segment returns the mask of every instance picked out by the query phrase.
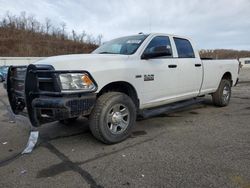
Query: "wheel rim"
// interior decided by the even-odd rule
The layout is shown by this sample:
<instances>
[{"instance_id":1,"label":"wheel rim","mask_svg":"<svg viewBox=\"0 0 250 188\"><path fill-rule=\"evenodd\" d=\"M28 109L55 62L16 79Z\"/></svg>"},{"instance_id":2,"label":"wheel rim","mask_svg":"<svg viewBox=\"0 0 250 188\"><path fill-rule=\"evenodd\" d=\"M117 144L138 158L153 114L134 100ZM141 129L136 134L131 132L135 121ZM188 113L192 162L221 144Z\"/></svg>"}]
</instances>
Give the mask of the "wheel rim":
<instances>
[{"instance_id":1,"label":"wheel rim","mask_svg":"<svg viewBox=\"0 0 250 188\"><path fill-rule=\"evenodd\" d=\"M223 89L223 100L224 102L228 102L230 97L230 88L227 84Z\"/></svg>"},{"instance_id":2,"label":"wheel rim","mask_svg":"<svg viewBox=\"0 0 250 188\"><path fill-rule=\"evenodd\" d=\"M111 107L108 113L107 120L107 125L109 129L112 134L120 134L124 132L127 128L129 124L130 118L129 110L128 109L125 105L121 104L115 104L115 105Z\"/></svg>"}]
</instances>

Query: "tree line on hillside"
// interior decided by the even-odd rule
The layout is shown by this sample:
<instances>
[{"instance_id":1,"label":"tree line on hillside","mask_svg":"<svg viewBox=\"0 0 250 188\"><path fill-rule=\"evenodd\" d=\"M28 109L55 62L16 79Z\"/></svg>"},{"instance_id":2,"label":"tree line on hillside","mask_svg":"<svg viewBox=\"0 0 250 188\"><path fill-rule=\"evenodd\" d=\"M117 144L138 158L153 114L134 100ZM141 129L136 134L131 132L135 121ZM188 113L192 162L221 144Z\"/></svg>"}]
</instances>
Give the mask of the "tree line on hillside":
<instances>
[{"instance_id":1,"label":"tree line on hillside","mask_svg":"<svg viewBox=\"0 0 250 188\"><path fill-rule=\"evenodd\" d=\"M30 15L27 16L25 12L23 12L19 15L13 15L8 12L0 20L0 56L47 56L63 54L80 53L88 53L92 51L100 45L102 41L102 35L99 35L96 37L83 31L79 34L74 29L70 34L66 30L66 24L63 22L58 26L53 25L52 21L48 18L46 18L44 23L39 22L34 16Z\"/></svg>"},{"instance_id":2,"label":"tree line on hillside","mask_svg":"<svg viewBox=\"0 0 250 188\"><path fill-rule=\"evenodd\" d=\"M65 22L61 22L59 26L54 26L50 18L46 18L44 23L39 22L35 17L34 15L29 15L27 16L26 12L21 12L19 16L15 15L10 14L12 13L7 12L4 17L0 20L0 27L5 28L9 28L21 30L24 30L32 32L50 35L63 40L72 40L76 42L93 44L100 45L103 37L101 34L94 38L91 34L87 34L83 29L82 33L78 34L75 30L72 30L70 34L66 31L66 27L67 27Z\"/></svg>"},{"instance_id":3,"label":"tree line on hillside","mask_svg":"<svg viewBox=\"0 0 250 188\"><path fill-rule=\"evenodd\" d=\"M200 54L201 58L205 58L220 59L236 59L250 57L250 51L246 51L242 50L242 51L235 50L221 49L217 49L213 50L200 50Z\"/></svg>"}]
</instances>

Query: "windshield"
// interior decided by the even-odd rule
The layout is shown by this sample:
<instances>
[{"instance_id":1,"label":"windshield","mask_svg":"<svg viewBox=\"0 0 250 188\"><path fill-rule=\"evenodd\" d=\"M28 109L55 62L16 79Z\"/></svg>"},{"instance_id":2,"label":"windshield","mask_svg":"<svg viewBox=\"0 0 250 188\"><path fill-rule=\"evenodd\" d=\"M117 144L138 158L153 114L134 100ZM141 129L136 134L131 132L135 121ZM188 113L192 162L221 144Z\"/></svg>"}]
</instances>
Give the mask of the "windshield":
<instances>
[{"instance_id":1,"label":"windshield","mask_svg":"<svg viewBox=\"0 0 250 188\"><path fill-rule=\"evenodd\" d=\"M8 67L0 67L0 71L3 72L7 72L8 71Z\"/></svg>"},{"instance_id":2,"label":"windshield","mask_svg":"<svg viewBox=\"0 0 250 188\"><path fill-rule=\"evenodd\" d=\"M129 36L115 39L108 42L104 44L98 48L94 51L91 53L98 54L115 54L130 55L136 52L136 51L140 46L145 39L146 39L148 35L136 35L134 36Z\"/></svg>"}]
</instances>

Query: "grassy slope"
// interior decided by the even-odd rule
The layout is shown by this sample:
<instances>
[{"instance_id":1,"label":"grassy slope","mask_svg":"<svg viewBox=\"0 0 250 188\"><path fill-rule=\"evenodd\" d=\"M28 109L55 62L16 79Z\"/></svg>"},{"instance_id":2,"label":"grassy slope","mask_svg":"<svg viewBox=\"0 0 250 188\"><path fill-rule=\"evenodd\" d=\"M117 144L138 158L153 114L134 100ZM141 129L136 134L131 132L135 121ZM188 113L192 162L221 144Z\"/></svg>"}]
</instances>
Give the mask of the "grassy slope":
<instances>
[{"instance_id":1,"label":"grassy slope","mask_svg":"<svg viewBox=\"0 0 250 188\"><path fill-rule=\"evenodd\" d=\"M62 37L61 39L54 36L45 34L37 33L29 31L13 29L9 28L0 28L0 56L7 56L14 57L21 56L19 57L26 56L48 56L64 54L88 53L94 50L97 46L93 44L89 44L77 42L70 40L64 40Z\"/></svg>"}]
</instances>

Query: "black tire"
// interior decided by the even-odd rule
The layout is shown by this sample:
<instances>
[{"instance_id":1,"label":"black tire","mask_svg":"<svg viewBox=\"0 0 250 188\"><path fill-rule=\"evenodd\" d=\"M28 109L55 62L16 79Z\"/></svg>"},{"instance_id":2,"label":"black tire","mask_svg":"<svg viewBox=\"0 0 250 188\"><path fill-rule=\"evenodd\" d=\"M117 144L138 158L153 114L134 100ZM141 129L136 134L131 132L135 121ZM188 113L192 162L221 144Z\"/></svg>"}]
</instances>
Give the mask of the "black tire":
<instances>
[{"instance_id":1,"label":"black tire","mask_svg":"<svg viewBox=\"0 0 250 188\"><path fill-rule=\"evenodd\" d=\"M0 78L0 83L4 81L4 79L1 75Z\"/></svg>"},{"instance_id":2,"label":"black tire","mask_svg":"<svg viewBox=\"0 0 250 188\"><path fill-rule=\"evenodd\" d=\"M218 88L216 92L212 94L212 97L214 105L221 107L227 106L229 103L231 96L231 84L230 80L222 79Z\"/></svg>"},{"instance_id":3,"label":"black tire","mask_svg":"<svg viewBox=\"0 0 250 188\"><path fill-rule=\"evenodd\" d=\"M99 97L96 102L94 109L93 109L89 119L90 121L90 129L95 138L106 144L113 144L118 143L128 138L131 133L131 131L135 124L136 118L136 109L135 105L130 97L125 94L118 92L108 92ZM119 115L120 112L120 117Z\"/></svg>"},{"instance_id":4,"label":"black tire","mask_svg":"<svg viewBox=\"0 0 250 188\"><path fill-rule=\"evenodd\" d=\"M62 124L65 125L70 126L75 123L75 121L79 118L77 117L73 117L75 118L70 118L58 121Z\"/></svg>"}]
</instances>

